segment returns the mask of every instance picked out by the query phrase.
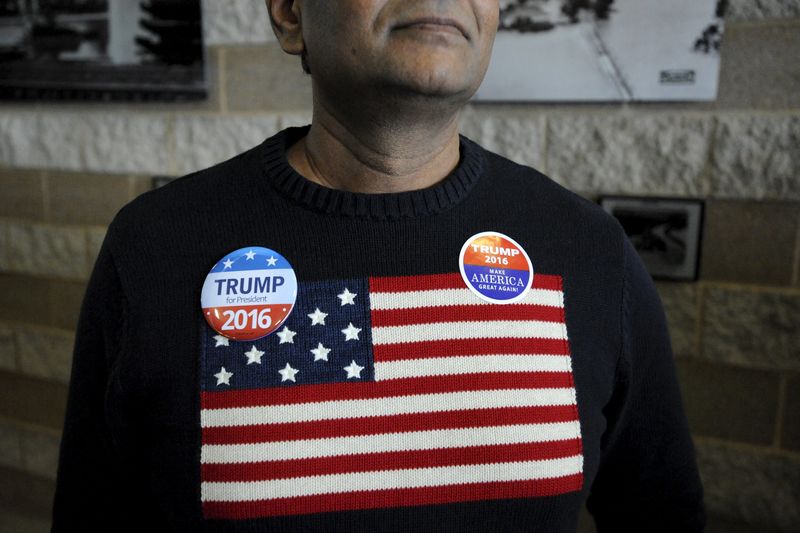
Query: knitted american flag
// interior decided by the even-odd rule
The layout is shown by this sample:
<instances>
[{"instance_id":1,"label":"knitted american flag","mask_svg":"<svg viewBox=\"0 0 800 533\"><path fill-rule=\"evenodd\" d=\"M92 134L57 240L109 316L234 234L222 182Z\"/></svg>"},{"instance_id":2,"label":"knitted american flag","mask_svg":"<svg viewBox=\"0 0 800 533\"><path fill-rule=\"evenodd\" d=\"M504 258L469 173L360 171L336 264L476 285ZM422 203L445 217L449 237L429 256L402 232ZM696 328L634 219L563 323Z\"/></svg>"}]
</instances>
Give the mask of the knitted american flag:
<instances>
[{"instance_id":1,"label":"knitted american flag","mask_svg":"<svg viewBox=\"0 0 800 533\"><path fill-rule=\"evenodd\" d=\"M561 277L537 273L527 297L516 304L492 304L479 299L465 285L459 273L432 275L300 282L296 306L281 330L255 342L237 342L217 335L203 322L201 369L201 501L206 519L234 519L509 498L541 497L581 490L583 483L582 444L564 310L564 297Z\"/></svg>"}]
</instances>

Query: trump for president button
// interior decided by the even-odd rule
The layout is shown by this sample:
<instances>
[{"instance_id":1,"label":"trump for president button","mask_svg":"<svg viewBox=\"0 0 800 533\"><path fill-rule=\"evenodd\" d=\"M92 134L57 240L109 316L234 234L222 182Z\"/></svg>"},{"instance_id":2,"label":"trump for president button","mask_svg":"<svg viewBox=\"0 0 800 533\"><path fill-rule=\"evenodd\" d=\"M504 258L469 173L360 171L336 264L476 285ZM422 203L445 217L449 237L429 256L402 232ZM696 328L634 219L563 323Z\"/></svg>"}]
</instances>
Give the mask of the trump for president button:
<instances>
[{"instance_id":1,"label":"trump for president button","mask_svg":"<svg viewBox=\"0 0 800 533\"><path fill-rule=\"evenodd\" d=\"M212 269L206 278L202 289L201 304L206 322L219 334L234 340L249 341L266 336L278 329L286 321L294 306L297 295L297 280L291 265L280 253L267 248L254 246L240 249L226 255Z\"/></svg>"}]
</instances>

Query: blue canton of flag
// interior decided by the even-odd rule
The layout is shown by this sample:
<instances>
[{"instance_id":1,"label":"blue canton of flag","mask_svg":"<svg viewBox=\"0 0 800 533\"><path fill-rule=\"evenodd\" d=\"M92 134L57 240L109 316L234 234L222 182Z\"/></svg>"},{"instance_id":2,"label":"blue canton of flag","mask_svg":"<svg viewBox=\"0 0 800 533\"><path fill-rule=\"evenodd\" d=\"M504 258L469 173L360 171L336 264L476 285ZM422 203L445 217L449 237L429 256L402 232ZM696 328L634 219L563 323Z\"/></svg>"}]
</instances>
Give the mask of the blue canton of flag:
<instances>
[{"instance_id":1,"label":"blue canton of flag","mask_svg":"<svg viewBox=\"0 0 800 533\"><path fill-rule=\"evenodd\" d=\"M349 381L374 381L374 363L371 345L371 334L367 279L311 282L299 283L297 303L284 325L274 333L255 341L235 341L217 334L203 320L202 389L208 391L330 383Z\"/></svg>"}]
</instances>

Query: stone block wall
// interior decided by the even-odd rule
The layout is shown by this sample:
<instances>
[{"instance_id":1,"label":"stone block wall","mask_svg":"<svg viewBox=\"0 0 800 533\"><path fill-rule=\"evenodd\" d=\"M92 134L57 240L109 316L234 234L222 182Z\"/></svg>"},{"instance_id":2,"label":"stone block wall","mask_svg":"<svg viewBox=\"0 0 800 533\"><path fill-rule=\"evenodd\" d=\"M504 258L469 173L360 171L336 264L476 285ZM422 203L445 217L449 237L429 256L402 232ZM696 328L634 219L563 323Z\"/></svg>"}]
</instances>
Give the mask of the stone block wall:
<instances>
[{"instance_id":1,"label":"stone block wall","mask_svg":"<svg viewBox=\"0 0 800 533\"><path fill-rule=\"evenodd\" d=\"M593 105L474 104L467 109L461 125L464 133L488 148L543 171L557 181L590 198L603 194L664 195L706 199L706 213L700 279L697 283L657 283L669 319L682 388L713 519L710 531L800 531L800 126L800 0L732 0L724 44L719 99L713 103ZM311 90L296 58L284 55L271 36L263 2L256 0L204 0L210 99L196 104L3 104L0 108L0 501L0 506L25 514L25 528L47 527L77 316L88 276L108 222L121 206L149 187L152 175L181 175L208 166L253 146L285 126L309 123Z\"/></svg>"}]
</instances>

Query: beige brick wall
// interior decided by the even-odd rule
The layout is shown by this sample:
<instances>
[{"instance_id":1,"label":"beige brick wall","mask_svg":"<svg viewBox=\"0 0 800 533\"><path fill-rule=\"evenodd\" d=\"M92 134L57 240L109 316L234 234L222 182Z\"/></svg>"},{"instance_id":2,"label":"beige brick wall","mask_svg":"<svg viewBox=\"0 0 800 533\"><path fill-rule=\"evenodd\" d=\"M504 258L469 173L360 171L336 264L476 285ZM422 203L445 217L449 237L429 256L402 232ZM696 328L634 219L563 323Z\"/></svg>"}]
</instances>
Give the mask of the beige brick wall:
<instances>
[{"instance_id":1,"label":"beige brick wall","mask_svg":"<svg viewBox=\"0 0 800 533\"><path fill-rule=\"evenodd\" d=\"M687 410L714 520L712 531L800 531L800 313L800 61L800 0L732 0L723 52L719 100L713 103L601 105L470 105L463 118L462 131L486 147L545 172L559 182L589 197L610 193L699 197L708 200L699 283L658 283L670 323ZM284 55L270 36L266 14L261 0L206 0L204 25L208 47L210 99L196 104L40 104L0 105L0 401L0 501L47 515L52 491L77 315L88 275L110 218L121 206L149 187L152 175L180 175L214 164L253 146L281 128L310 121L310 85L295 58Z\"/></svg>"}]
</instances>

